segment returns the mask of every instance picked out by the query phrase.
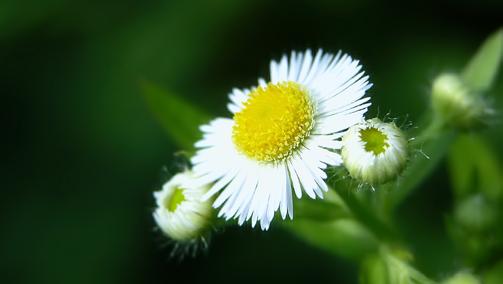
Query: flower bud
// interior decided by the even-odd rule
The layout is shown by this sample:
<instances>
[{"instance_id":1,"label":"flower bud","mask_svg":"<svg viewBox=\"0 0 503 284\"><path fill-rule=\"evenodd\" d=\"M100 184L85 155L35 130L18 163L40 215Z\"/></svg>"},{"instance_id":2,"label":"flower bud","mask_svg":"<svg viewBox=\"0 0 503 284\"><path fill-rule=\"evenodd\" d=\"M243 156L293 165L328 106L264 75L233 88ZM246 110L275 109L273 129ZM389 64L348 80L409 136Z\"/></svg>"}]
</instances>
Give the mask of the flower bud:
<instances>
[{"instance_id":1,"label":"flower bud","mask_svg":"<svg viewBox=\"0 0 503 284\"><path fill-rule=\"evenodd\" d=\"M481 99L473 94L463 81L460 76L448 73L438 76L434 81L432 89L432 105L435 113L447 123L458 127L465 128L475 125L483 119L484 115L488 114L488 110Z\"/></svg>"},{"instance_id":2,"label":"flower bud","mask_svg":"<svg viewBox=\"0 0 503 284\"><path fill-rule=\"evenodd\" d=\"M498 224L499 220L498 207L484 196L479 193L469 196L457 204L456 205L454 213L455 220L460 224L471 231L480 232L488 231Z\"/></svg>"},{"instance_id":3,"label":"flower bud","mask_svg":"<svg viewBox=\"0 0 503 284\"><path fill-rule=\"evenodd\" d=\"M360 268L360 272L359 283L366 284L373 284L377 283L382 284L424 283L435 283L428 278L409 264L407 259L409 258L411 257L410 253L403 251L398 252L398 254L407 254L406 259L402 259L395 251L392 251L384 247L377 253L368 255L363 261Z\"/></svg>"},{"instance_id":4,"label":"flower bud","mask_svg":"<svg viewBox=\"0 0 503 284\"><path fill-rule=\"evenodd\" d=\"M448 284L480 284L481 282L477 277L472 274L471 273L462 271L457 273L453 276L441 283Z\"/></svg>"},{"instance_id":5,"label":"flower bud","mask_svg":"<svg viewBox=\"0 0 503 284\"><path fill-rule=\"evenodd\" d=\"M345 134L342 139L342 158L347 169L350 175L354 178L370 184L381 184L396 178L403 170L407 161L408 155L408 142L403 132L393 123L385 123L378 119L374 118L353 126Z\"/></svg>"},{"instance_id":6,"label":"flower bud","mask_svg":"<svg viewBox=\"0 0 503 284\"><path fill-rule=\"evenodd\" d=\"M202 197L208 189L208 186L195 186L191 171L187 171L173 176L169 181L165 183L160 191L154 192L157 207L153 214L155 221L164 234L173 240L183 242L191 241L203 236L210 229L213 219L214 213L211 204L211 200L206 201L202 201Z\"/></svg>"}]
</instances>

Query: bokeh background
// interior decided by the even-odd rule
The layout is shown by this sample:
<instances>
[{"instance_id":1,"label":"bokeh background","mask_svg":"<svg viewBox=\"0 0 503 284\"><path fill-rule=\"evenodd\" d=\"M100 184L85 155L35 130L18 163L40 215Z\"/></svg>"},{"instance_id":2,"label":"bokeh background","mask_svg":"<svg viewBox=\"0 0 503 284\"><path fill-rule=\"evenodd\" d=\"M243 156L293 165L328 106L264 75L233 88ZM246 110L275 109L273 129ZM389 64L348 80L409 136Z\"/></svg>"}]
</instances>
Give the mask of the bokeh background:
<instances>
[{"instance_id":1,"label":"bokeh background","mask_svg":"<svg viewBox=\"0 0 503 284\"><path fill-rule=\"evenodd\" d=\"M195 258L179 262L170 258L162 237L155 232L151 213L153 206L152 191L158 188L163 175L162 167L172 168L176 162L173 154L179 151L150 112L142 95L141 82L149 81L183 97L213 115L228 115L225 106L231 87L244 87L255 84L257 77L267 75L268 61L292 49L321 48L334 52L341 49L360 59L374 84L372 115L390 113L395 117L416 122L428 105L428 88L438 72L461 69L484 38L502 25L502 1L311 1L221 0L217 1L59 0L1 0L0 5L0 92L2 96L2 156L0 212L0 282L7 283L219 283L242 282L313 282L357 283L357 268L355 264L313 248L276 226L266 233L246 228L231 228L214 236L209 250ZM460 265L445 231L444 217L452 208L452 198L444 162L431 178L399 208L400 225L417 256L416 266L430 276L440 278ZM496 121L494 127L483 131L499 156L503 157L501 124ZM496 110L501 110L503 85L500 74L492 93Z\"/></svg>"}]
</instances>

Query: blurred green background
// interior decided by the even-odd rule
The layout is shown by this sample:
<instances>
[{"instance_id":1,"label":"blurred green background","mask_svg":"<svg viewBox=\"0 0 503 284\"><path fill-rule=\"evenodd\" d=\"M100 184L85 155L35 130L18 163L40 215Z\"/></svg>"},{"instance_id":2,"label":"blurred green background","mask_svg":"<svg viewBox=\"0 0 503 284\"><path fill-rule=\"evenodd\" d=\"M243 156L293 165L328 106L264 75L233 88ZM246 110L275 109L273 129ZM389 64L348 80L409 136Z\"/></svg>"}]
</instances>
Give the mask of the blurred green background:
<instances>
[{"instance_id":1,"label":"blurred green background","mask_svg":"<svg viewBox=\"0 0 503 284\"><path fill-rule=\"evenodd\" d=\"M243 228L231 228L214 236L209 250L198 257L180 262L169 258L164 239L155 231L151 214L153 203L152 192L160 185L163 166L174 169L176 148L149 110L142 95L141 82L146 80L184 97L212 115L226 115L227 92L234 88L254 85L258 76L267 76L269 60L293 49L318 48L333 52L341 49L360 59L374 84L370 92L373 98L372 115L390 112L392 116L415 123L428 106L428 91L432 80L439 72L461 69L484 38L501 26L502 1L269 1L263 0L231 1L45 0L1 0L0 5L0 80L3 124L2 193L0 200L0 262L2 283L184 283L252 281L318 282L357 283L357 265L315 249L275 226L268 232ZM430 179L400 207L398 220L415 255L418 269L437 279L462 266L445 231L445 217L452 209L452 199L445 161ZM503 158L503 133L498 115L492 127L482 132L490 144ZM500 74L492 91L495 108L501 111L503 86Z\"/></svg>"}]
</instances>

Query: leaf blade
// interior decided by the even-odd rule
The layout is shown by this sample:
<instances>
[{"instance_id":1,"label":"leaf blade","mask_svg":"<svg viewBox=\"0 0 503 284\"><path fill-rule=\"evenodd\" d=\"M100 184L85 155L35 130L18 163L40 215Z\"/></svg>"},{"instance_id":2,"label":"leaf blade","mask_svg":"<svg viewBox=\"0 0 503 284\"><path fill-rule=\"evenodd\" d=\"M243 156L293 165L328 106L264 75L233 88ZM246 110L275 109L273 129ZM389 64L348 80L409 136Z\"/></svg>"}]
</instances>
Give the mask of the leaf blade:
<instances>
[{"instance_id":1,"label":"leaf blade","mask_svg":"<svg viewBox=\"0 0 503 284\"><path fill-rule=\"evenodd\" d=\"M467 85L475 92L482 92L487 91L494 81L501 63L503 54L503 29L499 29L485 41L472 58L463 71L462 76Z\"/></svg>"},{"instance_id":2,"label":"leaf blade","mask_svg":"<svg viewBox=\"0 0 503 284\"><path fill-rule=\"evenodd\" d=\"M193 105L182 98L171 93L165 91L156 85L149 82L142 82L142 92L149 108L168 135L178 146L184 149L191 150L195 149L193 145L201 136L198 126L210 120L210 116L196 106Z\"/></svg>"}]
</instances>

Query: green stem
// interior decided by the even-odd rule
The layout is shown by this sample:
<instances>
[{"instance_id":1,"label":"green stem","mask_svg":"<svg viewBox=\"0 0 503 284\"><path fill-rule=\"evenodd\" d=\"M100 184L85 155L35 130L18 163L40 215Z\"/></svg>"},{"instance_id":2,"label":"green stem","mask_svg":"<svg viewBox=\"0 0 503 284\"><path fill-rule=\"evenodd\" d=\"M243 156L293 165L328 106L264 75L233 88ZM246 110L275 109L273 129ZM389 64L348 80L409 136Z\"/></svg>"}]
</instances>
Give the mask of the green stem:
<instances>
[{"instance_id":1,"label":"green stem","mask_svg":"<svg viewBox=\"0 0 503 284\"><path fill-rule=\"evenodd\" d=\"M346 205L349 209L355 218L372 232L376 237L382 241L389 242L396 242L400 240L400 238L397 231L377 217L379 216L371 211L369 206L363 205L359 199L355 196L354 192L346 191L344 193L342 189L349 187L343 186L340 187L336 185L333 188L343 200Z\"/></svg>"},{"instance_id":2,"label":"green stem","mask_svg":"<svg viewBox=\"0 0 503 284\"><path fill-rule=\"evenodd\" d=\"M446 154L451 143L456 136L456 131L447 127L445 123L437 117L434 117L424 129L410 144L410 147L414 152L405 171L396 183L389 183L379 187L381 194L386 194L381 203L380 213L388 218L390 217L397 206L413 192L431 173Z\"/></svg>"},{"instance_id":3,"label":"green stem","mask_svg":"<svg viewBox=\"0 0 503 284\"><path fill-rule=\"evenodd\" d=\"M411 148L422 147L426 143L430 142L438 137L442 132L446 131L448 127L442 118L435 114L429 121L427 125L410 143Z\"/></svg>"}]
</instances>

